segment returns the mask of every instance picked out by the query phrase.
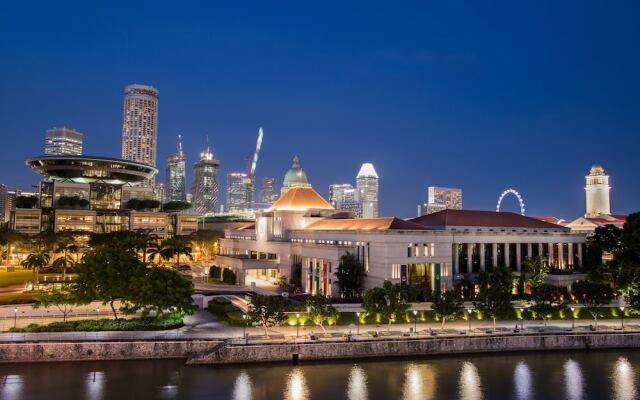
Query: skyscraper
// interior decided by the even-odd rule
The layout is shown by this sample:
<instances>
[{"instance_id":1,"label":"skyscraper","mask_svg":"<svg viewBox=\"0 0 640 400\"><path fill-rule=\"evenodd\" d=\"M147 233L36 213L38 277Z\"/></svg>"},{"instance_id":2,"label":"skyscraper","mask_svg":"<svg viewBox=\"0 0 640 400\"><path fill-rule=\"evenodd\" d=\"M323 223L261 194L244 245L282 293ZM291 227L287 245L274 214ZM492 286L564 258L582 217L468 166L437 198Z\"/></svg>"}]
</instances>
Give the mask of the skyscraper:
<instances>
[{"instance_id":1,"label":"skyscraper","mask_svg":"<svg viewBox=\"0 0 640 400\"><path fill-rule=\"evenodd\" d=\"M82 155L83 145L83 134L73 129L64 127L62 128L53 128L46 131L44 154L47 155Z\"/></svg>"},{"instance_id":2,"label":"skyscraper","mask_svg":"<svg viewBox=\"0 0 640 400\"><path fill-rule=\"evenodd\" d=\"M122 149L122 159L147 164L156 167L157 136L158 98L158 90L151 86L134 84L125 87L123 122ZM146 184L153 185L154 180L152 180Z\"/></svg>"},{"instance_id":3,"label":"skyscraper","mask_svg":"<svg viewBox=\"0 0 640 400\"><path fill-rule=\"evenodd\" d=\"M371 163L363 163L357 177L357 201L362 204L362 218L374 218L378 217L378 210L379 178L374 167Z\"/></svg>"},{"instance_id":4,"label":"skyscraper","mask_svg":"<svg viewBox=\"0 0 640 400\"><path fill-rule=\"evenodd\" d=\"M343 184L333 184L329 186L329 201L332 206L337 209L343 209L342 207L345 202L355 202L356 196L356 191L352 184L345 183Z\"/></svg>"},{"instance_id":5,"label":"skyscraper","mask_svg":"<svg viewBox=\"0 0 640 400\"><path fill-rule=\"evenodd\" d=\"M262 189L260 198L260 202L264 204L271 204L277 200L278 196L275 191L275 178L271 177L264 177L262 181Z\"/></svg>"},{"instance_id":6,"label":"skyscraper","mask_svg":"<svg viewBox=\"0 0 640 400\"><path fill-rule=\"evenodd\" d=\"M194 177L192 187L192 208L196 213L200 214L215 213L218 202L218 181L217 177L219 161L215 159L210 147L211 146L207 146L206 150L201 153L199 161L194 164Z\"/></svg>"},{"instance_id":7,"label":"skyscraper","mask_svg":"<svg viewBox=\"0 0 640 400\"><path fill-rule=\"evenodd\" d=\"M253 209L254 187L254 177L245 173L235 172L227 173L227 210L230 212L245 212Z\"/></svg>"},{"instance_id":8,"label":"skyscraper","mask_svg":"<svg viewBox=\"0 0 640 400\"><path fill-rule=\"evenodd\" d=\"M610 195L609 176L605 173L604 169L600 164L596 163L591 169L589 175L585 176L586 182L585 190L586 194L586 217L596 217L600 215L610 215Z\"/></svg>"},{"instance_id":9,"label":"skyscraper","mask_svg":"<svg viewBox=\"0 0 640 400\"><path fill-rule=\"evenodd\" d=\"M10 204L9 194L7 186L3 184L0 184L0 223L9 222L11 209Z\"/></svg>"},{"instance_id":10,"label":"skyscraper","mask_svg":"<svg viewBox=\"0 0 640 400\"><path fill-rule=\"evenodd\" d=\"M186 177L185 164L185 155L182 148L181 135L178 135L178 151L175 153L168 156L166 160L166 172L165 181L166 179L165 193L166 201L186 201L185 181Z\"/></svg>"},{"instance_id":11,"label":"skyscraper","mask_svg":"<svg viewBox=\"0 0 640 400\"><path fill-rule=\"evenodd\" d=\"M421 216L433 213L447 209L451 209L462 210L462 190L457 188L451 188L430 186L427 190L427 203L418 206L418 216Z\"/></svg>"}]
</instances>

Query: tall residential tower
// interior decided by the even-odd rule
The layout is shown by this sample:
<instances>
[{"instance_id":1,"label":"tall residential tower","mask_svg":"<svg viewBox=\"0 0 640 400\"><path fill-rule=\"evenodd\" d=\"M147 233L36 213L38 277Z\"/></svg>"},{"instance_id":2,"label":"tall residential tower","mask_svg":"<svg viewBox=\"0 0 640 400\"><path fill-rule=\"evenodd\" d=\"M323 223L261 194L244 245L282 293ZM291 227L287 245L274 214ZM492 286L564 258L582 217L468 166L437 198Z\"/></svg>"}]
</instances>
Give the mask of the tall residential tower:
<instances>
[{"instance_id":1,"label":"tall residential tower","mask_svg":"<svg viewBox=\"0 0 640 400\"><path fill-rule=\"evenodd\" d=\"M165 193L166 201L186 201L186 197L185 182L186 178L185 163L185 155L182 148L181 135L178 135L178 151L175 153L168 156L166 160L166 172L165 181L166 179Z\"/></svg>"},{"instance_id":2,"label":"tall residential tower","mask_svg":"<svg viewBox=\"0 0 640 400\"><path fill-rule=\"evenodd\" d=\"M377 218L378 216L379 205L378 201L379 189L379 178L372 163L363 163L357 177L357 199L362 205L362 218Z\"/></svg>"},{"instance_id":3,"label":"tall residential tower","mask_svg":"<svg viewBox=\"0 0 640 400\"><path fill-rule=\"evenodd\" d=\"M151 86L135 84L125 86L122 143L122 159L147 164L156 167L157 135L158 101L158 90ZM151 185L155 182L152 180L147 184Z\"/></svg>"},{"instance_id":4,"label":"tall residential tower","mask_svg":"<svg viewBox=\"0 0 640 400\"><path fill-rule=\"evenodd\" d=\"M53 128L46 131L44 154L47 155L82 155L83 145L83 134L73 129L64 127L62 128Z\"/></svg>"},{"instance_id":5,"label":"tall residential tower","mask_svg":"<svg viewBox=\"0 0 640 400\"><path fill-rule=\"evenodd\" d=\"M253 210L254 186L254 177L250 174L238 172L232 172L227 174L227 211L232 212L245 212Z\"/></svg>"},{"instance_id":6,"label":"tall residential tower","mask_svg":"<svg viewBox=\"0 0 640 400\"><path fill-rule=\"evenodd\" d=\"M209 145L206 150L201 153L200 160L196 162L193 169L194 173L192 188L192 209L199 214L215 213L218 203L218 181L217 177L219 161L215 159Z\"/></svg>"}]
</instances>

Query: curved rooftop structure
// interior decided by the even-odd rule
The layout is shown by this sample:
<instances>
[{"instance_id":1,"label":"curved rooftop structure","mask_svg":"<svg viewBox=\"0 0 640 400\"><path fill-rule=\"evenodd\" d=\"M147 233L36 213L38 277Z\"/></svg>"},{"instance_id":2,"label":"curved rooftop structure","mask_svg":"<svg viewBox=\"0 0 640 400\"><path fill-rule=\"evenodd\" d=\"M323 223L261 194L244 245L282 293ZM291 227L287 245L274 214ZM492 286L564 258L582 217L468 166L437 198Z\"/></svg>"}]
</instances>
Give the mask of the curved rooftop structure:
<instances>
[{"instance_id":1,"label":"curved rooftop structure","mask_svg":"<svg viewBox=\"0 0 640 400\"><path fill-rule=\"evenodd\" d=\"M302 169L300 165L298 156L295 156L293 160L292 166L285 175L283 182L282 190L283 194L289 189L296 187L311 187L311 186L305 173Z\"/></svg>"},{"instance_id":2,"label":"curved rooftop structure","mask_svg":"<svg viewBox=\"0 0 640 400\"><path fill-rule=\"evenodd\" d=\"M54 181L62 181L78 183L90 183L99 182L116 185L140 182L151 179L159 171L155 168L146 164L114 158L86 156L57 155L53 156L41 156L29 159L25 162L34 172Z\"/></svg>"},{"instance_id":3,"label":"curved rooftop structure","mask_svg":"<svg viewBox=\"0 0 640 400\"><path fill-rule=\"evenodd\" d=\"M334 210L334 208L311 187L293 187L277 200L269 209L271 211L277 210L292 211L323 210Z\"/></svg>"},{"instance_id":4,"label":"curved rooftop structure","mask_svg":"<svg viewBox=\"0 0 640 400\"><path fill-rule=\"evenodd\" d=\"M357 177L371 177L378 178L378 175L372 163L363 163L358 173Z\"/></svg>"},{"instance_id":5,"label":"curved rooftop structure","mask_svg":"<svg viewBox=\"0 0 640 400\"><path fill-rule=\"evenodd\" d=\"M605 173L604 169L600 163L595 163L590 170L590 175L605 175Z\"/></svg>"}]
</instances>

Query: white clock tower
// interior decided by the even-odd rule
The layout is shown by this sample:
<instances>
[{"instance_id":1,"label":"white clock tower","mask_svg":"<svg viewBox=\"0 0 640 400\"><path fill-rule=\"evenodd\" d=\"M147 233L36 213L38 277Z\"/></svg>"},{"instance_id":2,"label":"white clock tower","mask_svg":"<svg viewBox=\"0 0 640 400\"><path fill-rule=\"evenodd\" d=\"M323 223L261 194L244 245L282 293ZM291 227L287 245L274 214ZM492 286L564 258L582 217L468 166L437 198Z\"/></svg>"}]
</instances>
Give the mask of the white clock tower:
<instances>
[{"instance_id":1,"label":"white clock tower","mask_svg":"<svg viewBox=\"0 0 640 400\"><path fill-rule=\"evenodd\" d=\"M601 215L608 215L611 213L610 208L610 195L609 176L605 174L604 168L600 164L596 163L591 169L589 175L586 176L586 185L585 189L586 193L586 217L595 217Z\"/></svg>"}]
</instances>

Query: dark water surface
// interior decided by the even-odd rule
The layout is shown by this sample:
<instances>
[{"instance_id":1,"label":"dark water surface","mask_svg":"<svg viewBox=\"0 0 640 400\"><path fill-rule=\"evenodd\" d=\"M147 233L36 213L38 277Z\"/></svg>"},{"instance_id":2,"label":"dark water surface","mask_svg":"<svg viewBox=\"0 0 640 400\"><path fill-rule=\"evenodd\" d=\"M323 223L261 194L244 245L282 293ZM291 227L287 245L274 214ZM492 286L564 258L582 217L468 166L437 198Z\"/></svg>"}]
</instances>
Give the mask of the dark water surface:
<instances>
[{"instance_id":1,"label":"dark water surface","mask_svg":"<svg viewBox=\"0 0 640 400\"><path fill-rule=\"evenodd\" d=\"M347 362L256 365L226 367L204 366L185 366L182 360L61 363L0 365L0 399L46 399L50 400L91 399L261 399L351 399L545 399L637 399L639 391L640 350L529 353L459 356L433 358Z\"/></svg>"}]
</instances>

